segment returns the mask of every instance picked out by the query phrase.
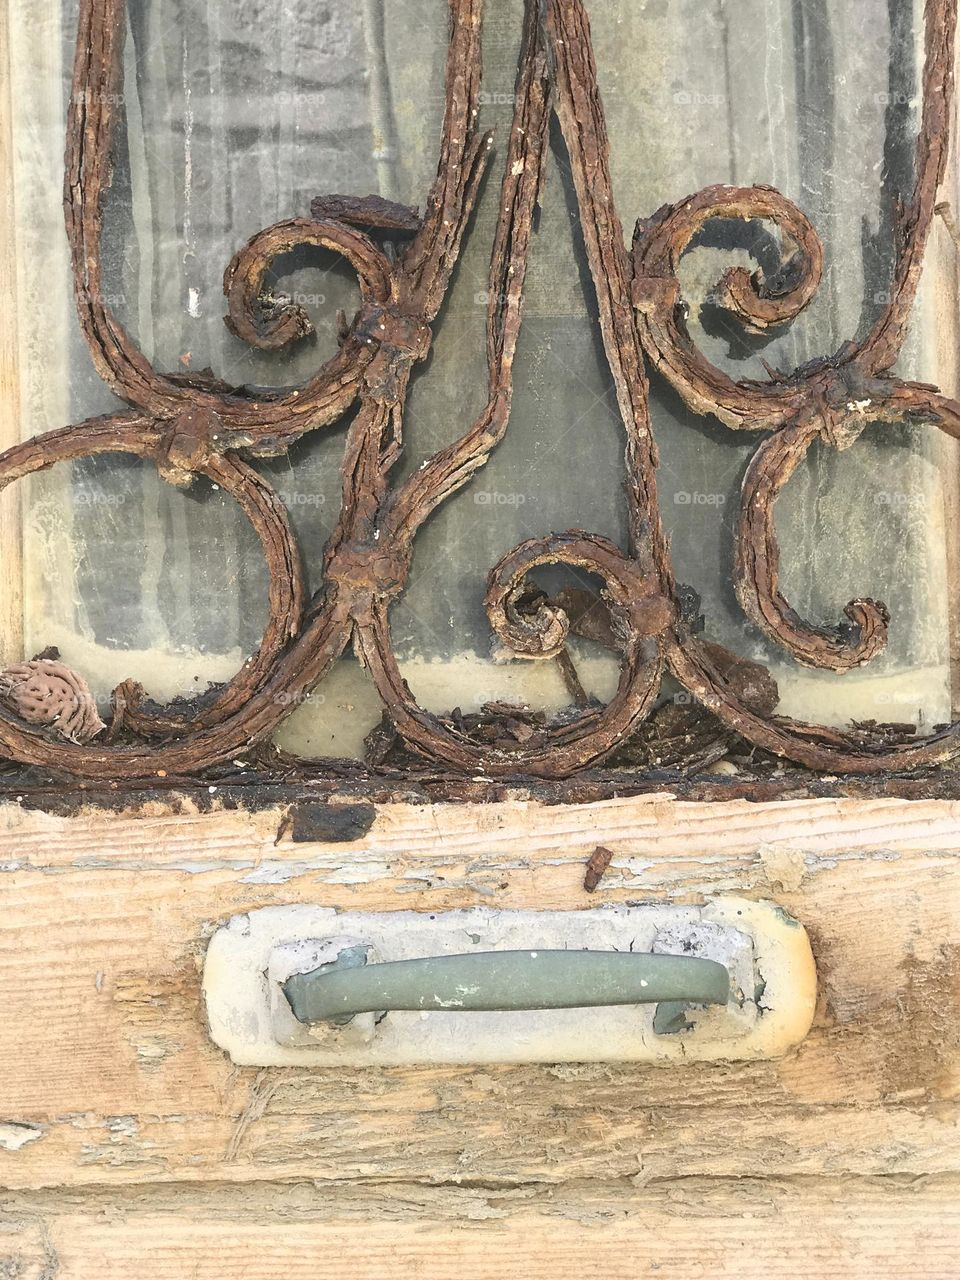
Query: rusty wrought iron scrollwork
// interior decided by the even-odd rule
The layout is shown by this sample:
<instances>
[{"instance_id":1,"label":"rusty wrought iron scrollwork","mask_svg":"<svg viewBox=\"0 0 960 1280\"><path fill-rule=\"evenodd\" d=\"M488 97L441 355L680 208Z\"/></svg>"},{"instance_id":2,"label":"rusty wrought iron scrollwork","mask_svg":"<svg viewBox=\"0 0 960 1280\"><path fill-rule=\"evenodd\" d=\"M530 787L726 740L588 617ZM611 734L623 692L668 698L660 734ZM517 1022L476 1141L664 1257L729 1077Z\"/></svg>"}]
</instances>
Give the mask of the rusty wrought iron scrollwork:
<instances>
[{"instance_id":1,"label":"rusty wrought iron scrollwork","mask_svg":"<svg viewBox=\"0 0 960 1280\"><path fill-rule=\"evenodd\" d=\"M273 259L299 245L319 245L345 258L360 281L360 309L341 334L339 349L302 387L271 392L232 387L208 375L163 374L151 365L103 299L101 228L122 79L125 0L82 0L68 122L64 201L80 325L100 376L129 409L28 440L0 455L0 487L59 461L118 450L154 461L164 479L181 486L205 475L236 499L259 537L270 573L269 621L259 648L232 680L192 711L150 708L133 681L120 684L107 733L87 744L63 740L0 706L0 755L84 777L140 778L201 772L267 737L352 643L373 677L391 721L410 750L470 775L564 777L607 757L643 726L667 671L738 736L814 770L870 773L932 765L960 755L960 724L925 738L865 745L855 734L778 717L761 669L750 697L724 650L695 633L676 584L657 499L657 451L648 411L648 368L666 377L690 408L731 430L764 432L745 476L732 574L747 617L799 662L839 673L869 661L884 649L890 617L884 605L867 598L850 601L841 624L820 627L800 617L781 593L773 504L810 445L852 448L867 423L925 423L960 438L960 406L934 389L891 376L914 299L948 145L957 0L926 0L922 115L912 196L897 212L895 277L889 303L865 339L789 373L772 372L766 381L734 381L698 353L686 328L677 265L708 219L766 219L777 227L792 269L770 283L760 270L730 269L716 287L716 300L746 329L761 333L796 319L821 283L822 251L815 229L799 209L772 188L713 186L640 221L628 246L614 205L607 138L587 17L581 0L527 0L513 121L506 145L487 296L487 403L467 431L399 484L390 479L402 447L405 398L413 366L425 357L492 151L492 138L479 130L482 0L451 0L445 105L437 175L423 215L379 197L327 195L314 201L310 217L293 217L258 233L235 256L225 271L226 321L234 335L263 350L278 349L311 331L304 311L265 296L264 282ZM490 572L485 604L492 630L505 651L540 659L559 655L576 620L565 603L531 593L526 575L543 563L575 566L602 581L606 643L621 655L620 686L607 706L584 705L553 723L534 724L514 745L493 744L419 706L402 676L391 641L389 612L407 580L413 542L425 519L481 468L508 428L524 281L551 122L555 113L568 152L605 351L624 428L629 534L627 548L578 529L524 542ZM307 607L299 554L287 511L274 489L245 459L282 453L307 432L331 427L356 405L345 438L340 518L324 552L322 587ZM369 232L403 232L404 248L388 258Z\"/></svg>"}]
</instances>

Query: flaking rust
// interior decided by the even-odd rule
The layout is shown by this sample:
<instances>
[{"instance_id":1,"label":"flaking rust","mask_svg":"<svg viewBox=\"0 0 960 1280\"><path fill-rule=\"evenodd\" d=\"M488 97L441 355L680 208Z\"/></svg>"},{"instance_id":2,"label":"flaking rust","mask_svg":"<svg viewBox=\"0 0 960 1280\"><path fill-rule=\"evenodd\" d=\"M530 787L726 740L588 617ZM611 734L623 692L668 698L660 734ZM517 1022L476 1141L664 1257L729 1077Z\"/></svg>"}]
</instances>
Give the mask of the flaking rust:
<instances>
[{"instance_id":1,"label":"flaking rust","mask_svg":"<svg viewBox=\"0 0 960 1280\"><path fill-rule=\"evenodd\" d=\"M803 724L776 716L776 690L767 673L703 638L674 574L657 498L657 452L648 410L647 366L655 365L692 409L731 430L763 433L745 477L732 576L746 616L800 663L839 673L872 661L886 645L890 617L885 605L864 596L848 603L842 624L820 627L801 618L781 594L774 508L777 496L813 445L853 448L866 424L926 423L960 437L960 406L931 388L892 377L914 300L947 152L957 0L927 0L923 102L912 194L896 208L894 275L889 302L867 337L791 372L770 371L766 381L734 381L707 361L690 341L678 273L679 260L709 218L766 219L778 228L783 245L781 269L770 275L732 267L717 285L712 300L748 331L762 334L796 319L821 284L823 253L815 230L801 210L770 187L712 186L639 221L630 247L615 211L607 134L583 0L527 0L511 130L504 142L499 210L487 283L487 403L465 433L398 484L390 480L402 446L405 399L412 369L425 358L491 155L492 139L480 131L482 0L451 0L444 115L436 179L421 213L376 196L320 195L309 210L258 232L225 269L226 322L235 336L262 350L278 350L312 333L306 312L267 287L273 262L301 245L320 246L343 257L357 273L361 304L354 318L339 317L337 352L300 388L252 391L201 373L157 371L106 304L100 236L122 89L126 0L82 0L67 128L64 203L80 326L101 379L129 407L21 443L0 456L0 487L58 462L117 450L154 461L164 479L181 486L203 475L236 499L259 538L270 576L269 620L259 647L232 680L194 701L155 707L133 680L117 685L108 733L60 735L0 705L0 754L20 764L111 783L183 779L254 754L351 644L377 684L389 726L370 747L380 761L399 755L453 779L463 794L490 779L552 783L610 761L701 768L735 744L827 774L885 775L936 765L960 756L960 725L927 736ZM391 640L389 608L405 588L415 536L431 513L470 481L508 430L526 268L553 114L566 145L606 354L625 434L628 547L578 528L531 539L506 554L489 574L484 606L502 654L558 663L572 708L553 720L521 708L490 706L479 716L436 716L419 705L401 675ZM339 517L324 552L322 586L309 602L293 527L279 495L247 459L285 453L304 433L332 426L348 414ZM580 681L568 646L571 634L599 642L619 654L622 677L609 705L596 704ZM563 565L601 580L598 597L571 590L552 599L534 590L527 575L541 565ZM679 682L695 713L672 713L657 701L665 674ZM373 236L386 233L397 248L388 256Z\"/></svg>"},{"instance_id":2,"label":"flaking rust","mask_svg":"<svg viewBox=\"0 0 960 1280\"><path fill-rule=\"evenodd\" d=\"M598 846L591 855L586 864L583 885L586 892L591 893L595 892L609 866L613 856L612 850L602 846Z\"/></svg>"}]
</instances>

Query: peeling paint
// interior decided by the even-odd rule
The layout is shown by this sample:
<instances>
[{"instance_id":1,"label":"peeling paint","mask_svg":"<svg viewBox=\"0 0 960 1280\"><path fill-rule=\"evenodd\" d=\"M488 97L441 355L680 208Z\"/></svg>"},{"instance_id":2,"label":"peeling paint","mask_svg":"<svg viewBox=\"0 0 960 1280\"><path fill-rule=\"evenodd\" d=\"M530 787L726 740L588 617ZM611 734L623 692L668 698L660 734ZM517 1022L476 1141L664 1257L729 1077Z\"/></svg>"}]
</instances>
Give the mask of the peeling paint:
<instances>
[{"instance_id":1,"label":"peeling paint","mask_svg":"<svg viewBox=\"0 0 960 1280\"><path fill-rule=\"evenodd\" d=\"M759 858L771 887L779 887L788 892L794 892L800 888L806 871L806 855L801 849L762 845L759 851Z\"/></svg>"},{"instance_id":2,"label":"peeling paint","mask_svg":"<svg viewBox=\"0 0 960 1280\"><path fill-rule=\"evenodd\" d=\"M27 1122L6 1121L0 1123L0 1148L10 1152L15 1152L20 1150L25 1146L41 1138L44 1133L43 1126Z\"/></svg>"}]
</instances>

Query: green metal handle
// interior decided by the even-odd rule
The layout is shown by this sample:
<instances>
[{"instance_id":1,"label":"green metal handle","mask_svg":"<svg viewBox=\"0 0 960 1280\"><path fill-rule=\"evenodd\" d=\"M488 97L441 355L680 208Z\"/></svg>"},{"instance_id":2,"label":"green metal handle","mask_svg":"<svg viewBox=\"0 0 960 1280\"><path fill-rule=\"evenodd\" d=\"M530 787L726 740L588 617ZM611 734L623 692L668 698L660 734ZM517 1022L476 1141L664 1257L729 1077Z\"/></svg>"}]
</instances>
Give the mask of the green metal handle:
<instances>
[{"instance_id":1,"label":"green metal handle","mask_svg":"<svg viewBox=\"0 0 960 1280\"><path fill-rule=\"evenodd\" d=\"M671 1001L704 1004L726 1004L731 990L728 970L720 963L696 957L609 951L524 950L461 954L347 967L336 963L291 976L282 987L296 1018L303 1023L345 1019L359 1013L400 1010L499 1011L655 1003Z\"/></svg>"}]
</instances>

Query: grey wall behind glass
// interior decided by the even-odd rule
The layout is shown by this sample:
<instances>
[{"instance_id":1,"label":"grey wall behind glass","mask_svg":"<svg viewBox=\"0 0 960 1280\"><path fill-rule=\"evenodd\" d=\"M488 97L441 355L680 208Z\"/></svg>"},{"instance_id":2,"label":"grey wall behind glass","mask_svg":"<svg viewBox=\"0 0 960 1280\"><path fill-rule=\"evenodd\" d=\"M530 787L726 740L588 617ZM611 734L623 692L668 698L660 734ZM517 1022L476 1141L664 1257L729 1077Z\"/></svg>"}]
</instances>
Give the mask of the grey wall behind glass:
<instances>
[{"instance_id":1,"label":"grey wall behind glass","mask_svg":"<svg viewBox=\"0 0 960 1280\"><path fill-rule=\"evenodd\" d=\"M265 224L307 211L315 193L378 191L421 207L432 175L441 110L447 7L438 0L366 5L136 0L130 6L124 116L105 238L112 302L160 368L210 368L229 380L275 385L303 380L334 347L334 313L356 301L352 277L330 256L291 258L276 285L309 307L319 339L278 357L251 352L222 326L221 271L239 244ZM828 352L862 329L883 303L892 261L891 195L909 187L916 117L919 23L911 6L871 0L844 7L817 0L649 0L591 5L619 212L629 234L633 219L712 182L771 182L806 210L825 243L827 269L819 296L799 323L760 352L722 326L704 331L697 306L723 269L754 244L770 255L769 228L717 225L685 264L695 337L711 358L741 376L762 376L761 357L782 368ZM794 480L778 511L785 592L801 613L835 622L845 601L859 594L883 597L894 612L890 651L869 669L843 677L802 672L744 621L729 584L738 485L752 442L690 412L655 380L652 411L662 458L661 493L679 577L701 593L708 634L774 667L790 711L843 720L853 713L933 723L948 713L942 500L933 435L873 431L845 455L814 454ZM393 613L397 645L414 689L437 706L466 705L504 690L505 669L488 665L490 637L480 604L487 568L521 539L574 526L623 539L622 434L603 354L563 146L556 133L527 292L512 422L506 439L472 486L440 510L420 535L409 590ZM181 494L129 459L99 459L56 470L31 486L32 525L38 532L27 633L38 645L74 642L78 664L107 688L138 654L160 696L229 674L263 629L266 580L255 539L233 503L201 486ZM431 359L418 372L409 401L404 472L465 429L484 399L484 292L500 176L494 167L440 322ZM338 506L342 429L333 427L262 465L290 504L312 579ZM503 139L509 126L520 22L518 0L494 0L486 6L484 119ZM68 418L112 408L62 302L57 303L69 371ZM507 690L562 701L555 675L513 663ZM67 95L76 6L45 0L59 21L59 96ZM609 663L584 650L588 686L609 692ZM917 326L907 369L926 373L923 324ZM49 157L63 148L51 111L43 147ZM61 237L56 191L44 214ZM42 416L34 396L25 429Z\"/></svg>"}]
</instances>

